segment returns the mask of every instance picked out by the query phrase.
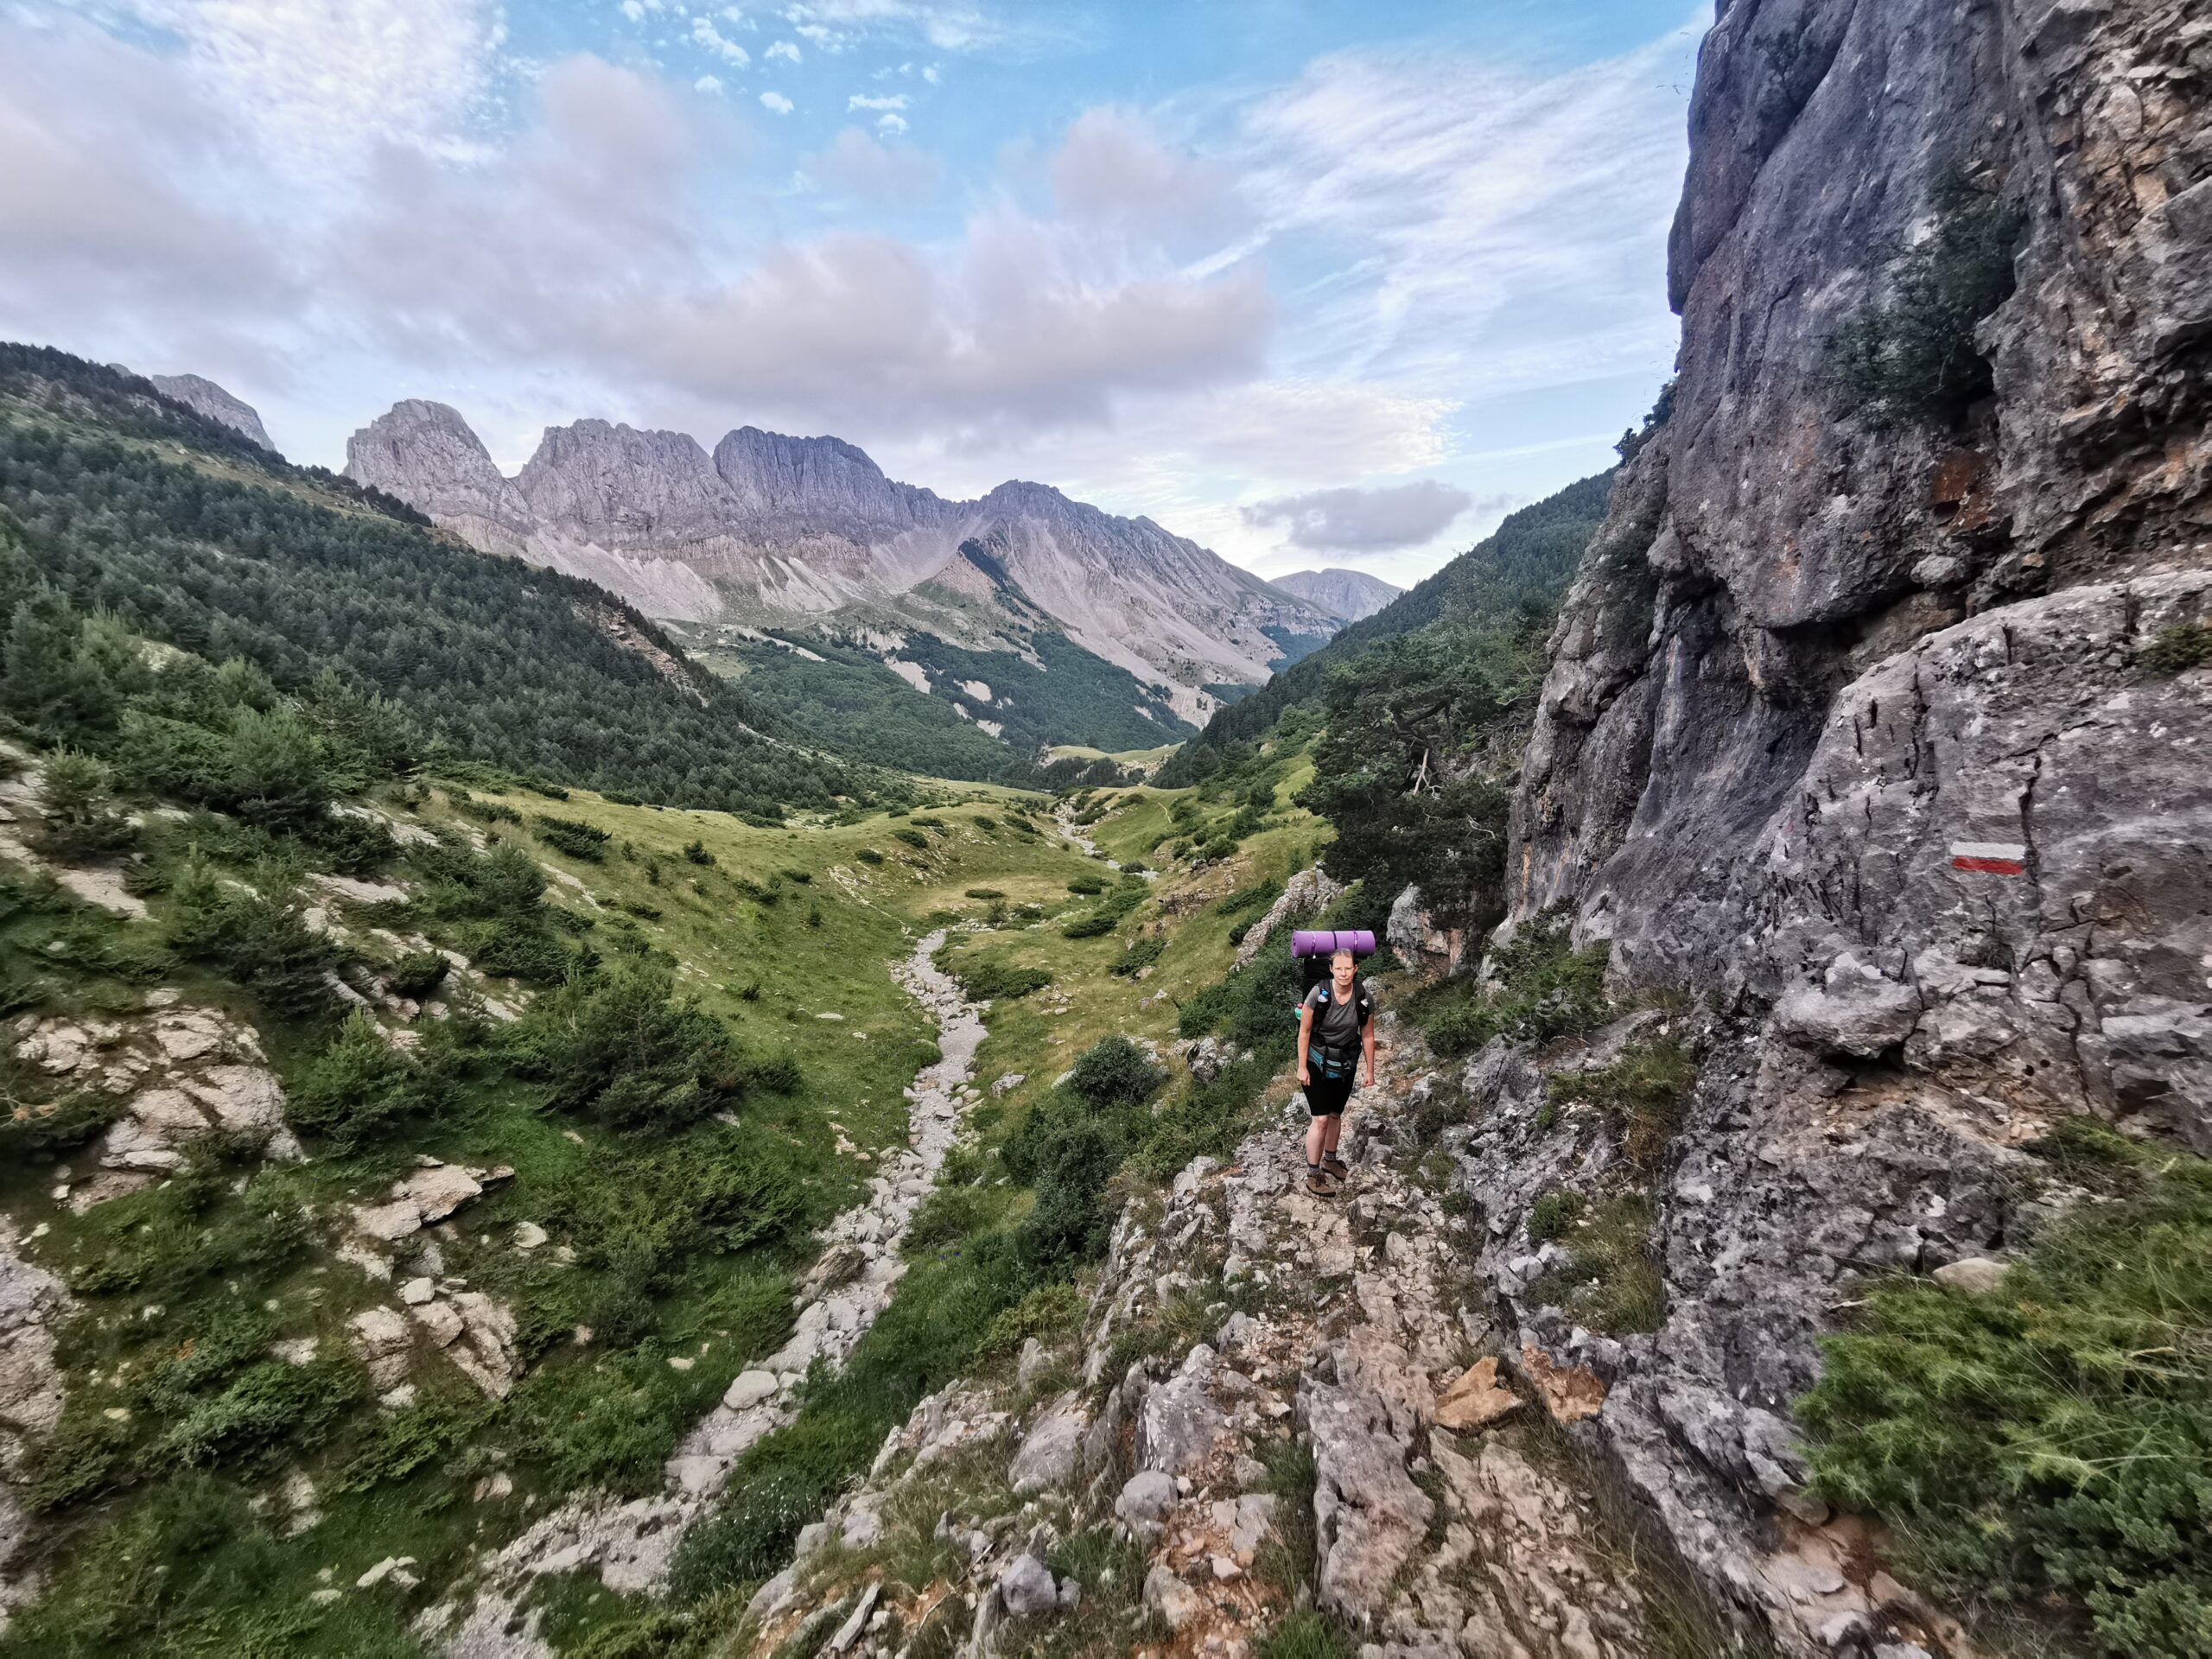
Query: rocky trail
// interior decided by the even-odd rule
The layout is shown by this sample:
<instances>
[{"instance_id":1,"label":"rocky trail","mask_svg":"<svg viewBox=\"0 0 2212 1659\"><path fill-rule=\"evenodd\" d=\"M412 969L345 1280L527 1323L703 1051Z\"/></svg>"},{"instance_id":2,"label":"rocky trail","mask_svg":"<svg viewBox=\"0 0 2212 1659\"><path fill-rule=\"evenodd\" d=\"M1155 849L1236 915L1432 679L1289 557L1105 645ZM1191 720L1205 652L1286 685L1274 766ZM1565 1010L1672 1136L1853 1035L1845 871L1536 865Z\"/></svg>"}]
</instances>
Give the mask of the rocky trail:
<instances>
[{"instance_id":1,"label":"rocky trail","mask_svg":"<svg viewBox=\"0 0 2212 1659\"><path fill-rule=\"evenodd\" d=\"M802 1284L792 1333L781 1350L736 1376L719 1405L685 1435L666 1467L667 1489L660 1495L617 1503L588 1496L571 1500L535 1523L486 1563L486 1578L464 1613L449 1603L423 1614L423 1632L462 1659L550 1653L536 1634L537 1616L520 1605L532 1579L589 1571L618 1592L652 1592L663 1585L677 1544L690 1527L709 1513L744 1452L796 1415L796 1391L815 1363L840 1366L892 1300L906 1268L899 1249L917 1210L934 1189L938 1172L958 1133L963 1110L981 1098L972 1082L974 1057L984 1034L982 1004L969 1001L931 959L946 938L941 929L925 935L892 972L938 1025L940 1056L909 1085L909 1146L868 1179L867 1199L836 1217L820 1233L821 1253Z\"/></svg>"},{"instance_id":2,"label":"rocky trail","mask_svg":"<svg viewBox=\"0 0 2212 1659\"><path fill-rule=\"evenodd\" d=\"M1305 1192L1301 1100L1241 1144L1230 1163L1195 1159L1161 1198L1133 1199L1119 1223L1078 1343L1056 1352L1033 1340L1012 1378L961 1382L922 1403L858 1489L802 1536L800 1558L754 1597L753 1654L783 1647L893 1659L912 1652L1016 1652L1162 1651L1241 1656L1287 1618L1320 1614L1360 1637L1370 1656L1458 1654L1618 1659L1653 1652L1637 1539L1593 1496L1564 1426L1596 1411L1586 1379L1520 1363L1517 1393L1499 1373L1501 1338L1469 1268L1478 1224L1424 1153L1415 1119L1433 1079L1401 1074L1356 1096L1344 1144L1352 1175L1336 1199Z\"/></svg>"}]
</instances>

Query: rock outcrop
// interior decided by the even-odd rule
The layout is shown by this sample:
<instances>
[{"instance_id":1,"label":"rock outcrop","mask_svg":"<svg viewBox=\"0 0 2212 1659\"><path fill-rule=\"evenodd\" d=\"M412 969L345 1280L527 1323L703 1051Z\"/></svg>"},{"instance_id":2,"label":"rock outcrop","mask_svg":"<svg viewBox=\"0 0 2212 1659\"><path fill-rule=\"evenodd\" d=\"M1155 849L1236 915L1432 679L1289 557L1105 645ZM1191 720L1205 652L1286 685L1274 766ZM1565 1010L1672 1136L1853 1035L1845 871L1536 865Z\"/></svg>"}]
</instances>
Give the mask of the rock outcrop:
<instances>
[{"instance_id":1,"label":"rock outcrop","mask_svg":"<svg viewBox=\"0 0 2212 1659\"><path fill-rule=\"evenodd\" d=\"M37 1580L18 1569L17 1560L31 1540L31 1520L16 1495L16 1485L33 1439L50 1433L61 1418L66 1383L54 1359L55 1330L73 1305L59 1278L19 1256L15 1224L0 1215L0 1630L3 1630L13 1611L36 1598Z\"/></svg>"},{"instance_id":2,"label":"rock outcrop","mask_svg":"<svg viewBox=\"0 0 2212 1659\"><path fill-rule=\"evenodd\" d=\"M1463 1077L1478 1127L1446 1138L1493 1234L1478 1266L1520 1319L1530 1371L1590 1377L1590 1432L1617 1458L1693 1562L1764 1616L1788 1652L1866 1652L1896 1612L1801 1485L1787 1418L1820 1365L1815 1344L1867 1274L2001 1262L2042 1220L2017 1148L2065 1114L2088 1111L2168 1142L2212 1148L2212 1007L2202 976L2212 908L2211 670L2197 665L2212 601L2212 22L2184 0L2003 0L1987 6L1732 0L1703 46L1669 283L1684 333L1670 413L1636 448L1560 620L1512 821L1513 928L1564 912L1580 944L1609 940L1616 989L1685 991L1725 1011L1702 1030L1700 1078L1662 1173L1653 1220L1669 1313L1655 1336L1601 1339L1535 1304L1548 1265L1524 1224L1540 1192L1598 1174L1604 1150L1538 1128L1552 1109L1535 1057L1496 1045ZM1961 347L1987 362L1987 392L1926 416L1879 417L1847 400L1828 352L1841 328L1897 301L1905 250L1942 234L1961 184L2019 213L2012 285Z\"/></svg>"},{"instance_id":3,"label":"rock outcrop","mask_svg":"<svg viewBox=\"0 0 2212 1659\"><path fill-rule=\"evenodd\" d=\"M276 453L256 410L214 382L197 374L154 375L146 378L159 391L207 418L235 430L264 449Z\"/></svg>"},{"instance_id":4,"label":"rock outcrop","mask_svg":"<svg viewBox=\"0 0 2212 1659\"><path fill-rule=\"evenodd\" d=\"M689 435L590 420L550 429L517 478L505 478L459 414L442 404L408 399L354 435L348 445L347 474L410 503L477 548L522 556L599 582L654 615L687 620L803 619L861 606L876 631L887 613L938 632L973 627L975 602L1016 633L1043 621L1147 684L1165 683L1179 715L1202 719L1214 706L1205 683L1262 680L1282 648L1272 634L1328 634L1334 614L1271 586L1146 518L1119 518L1036 483L1008 482L977 501L957 502L887 478L863 451L835 437L798 438L743 427L723 436L710 454Z\"/></svg>"}]
</instances>

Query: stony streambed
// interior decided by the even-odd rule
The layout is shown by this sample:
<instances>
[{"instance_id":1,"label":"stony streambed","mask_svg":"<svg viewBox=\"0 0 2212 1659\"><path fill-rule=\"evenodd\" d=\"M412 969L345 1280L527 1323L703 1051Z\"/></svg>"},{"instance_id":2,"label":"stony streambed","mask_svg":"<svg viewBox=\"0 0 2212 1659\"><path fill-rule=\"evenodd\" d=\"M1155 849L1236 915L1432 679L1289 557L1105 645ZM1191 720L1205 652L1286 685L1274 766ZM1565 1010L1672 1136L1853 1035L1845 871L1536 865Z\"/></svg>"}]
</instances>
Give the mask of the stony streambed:
<instances>
[{"instance_id":1,"label":"stony streambed","mask_svg":"<svg viewBox=\"0 0 2212 1659\"><path fill-rule=\"evenodd\" d=\"M974 1056L985 1033L982 1004L969 1001L931 960L947 936L941 929L925 935L892 974L938 1023L940 1055L909 1087L909 1145L868 1181L868 1196L821 1230L822 1252L801 1288L793 1332L781 1350L736 1377L719 1405L687 1433L667 1465L666 1491L620 1504L587 1495L571 1500L541 1519L487 1562L487 1580L456 1626L454 1605L435 1606L424 1615L422 1632L459 1659L533 1659L551 1652L536 1634L537 1618L517 1605L530 1579L592 1569L611 1590L638 1594L659 1588L683 1533L710 1512L744 1452L796 1415L796 1389L816 1360L841 1366L891 1300L906 1268L899 1249L915 1212L931 1193L973 1091Z\"/></svg>"}]
</instances>

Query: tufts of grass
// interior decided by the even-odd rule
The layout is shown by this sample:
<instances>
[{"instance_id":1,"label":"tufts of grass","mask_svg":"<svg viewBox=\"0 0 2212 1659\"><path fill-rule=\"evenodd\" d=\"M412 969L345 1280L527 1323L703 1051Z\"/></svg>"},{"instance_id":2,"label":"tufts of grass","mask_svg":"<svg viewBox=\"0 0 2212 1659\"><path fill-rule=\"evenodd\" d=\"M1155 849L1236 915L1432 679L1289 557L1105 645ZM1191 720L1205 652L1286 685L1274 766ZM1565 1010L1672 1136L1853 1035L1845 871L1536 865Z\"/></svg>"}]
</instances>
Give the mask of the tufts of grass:
<instances>
[{"instance_id":1,"label":"tufts of grass","mask_svg":"<svg viewBox=\"0 0 2212 1659\"><path fill-rule=\"evenodd\" d=\"M2133 1183L2133 1195L2082 1208L2044 1232L1994 1293L1974 1298L1910 1280L1875 1289L1854 1330L1826 1339L1823 1377L1799 1404L1817 1491L1834 1503L1882 1516L1893 1529L1897 1567L1928 1589L1997 1624L2024 1614L2078 1623L2100 1653L2169 1659L2203 1654L2212 1623L2212 1162L2143 1146L2087 1125L2064 1128L2038 1148L2062 1163L2093 1163Z\"/></svg>"},{"instance_id":2,"label":"tufts of grass","mask_svg":"<svg viewBox=\"0 0 2212 1659\"><path fill-rule=\"evenodd\" d=\"M1630 1047L1609 1065L1590 1071L1554 1073L1550 1080L1547 1104L1583 1102L1598 1106L1628 1161L1647 1173L1660 1167L1680 1128L1696 1077L1696 1065L1679 1042L1667 1039Z\"/></svg>"},{"instance_id":3,"label":"tufts of grass","mask_svg":"<svg viewBox=\"0 0 2212 1659\"><path fill-rule=\"evenodd\" d=\"M1560 1236L1571 1249L1570 1261L1530 1284L1526 1296L1531 1304L1560 1306L1580 1322L1608 1335L1654 1332L1663 1320L1666 1310L1665 1283L1649 1248L1653 1217L1649 1201L1639 1194L1613 1198L1588 1209ZM1573 1198L1573 1194L1553 1193L1546 1198Z\"/></svg>"},{"instance_id":4,"label":"tufts of grass","mask_svg":"<svg viewBox=\"0 0 2212 1659\"><path fill-rule=\"evenodd\" d=\"M1472 1052L1498 1036L1538 1044L1595 1028L1611 1014L1603 986L1610 952L1603 944L1579 951L1572 949L1567 922L1560 918L1525 927L1491 956L1496 984L1486 992L1447 990L1426 1010L1425 1033L1433 1052L1449 1058Z\"/></svg>"}]
</instances>

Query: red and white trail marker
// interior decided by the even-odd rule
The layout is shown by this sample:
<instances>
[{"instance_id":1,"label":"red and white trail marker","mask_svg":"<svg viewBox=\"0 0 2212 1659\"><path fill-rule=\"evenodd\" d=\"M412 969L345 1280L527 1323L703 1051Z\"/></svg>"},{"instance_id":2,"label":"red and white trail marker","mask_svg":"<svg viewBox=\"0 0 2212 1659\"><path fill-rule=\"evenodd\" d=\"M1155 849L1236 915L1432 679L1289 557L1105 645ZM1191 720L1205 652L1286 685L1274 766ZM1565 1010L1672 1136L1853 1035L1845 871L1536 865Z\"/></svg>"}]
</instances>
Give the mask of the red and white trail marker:
<instances>
[{"instance_id":1,"label":"red and white trail marker","mask_svg":"<svg viewBox=\"0 0 2212 1659\"><path fill-rule=\"evenodd\" d=\"M1950 843L1952 866L1958 870L2012 876L2024 875L2027 849L2024 844L1987 842L1961 842Z\"/></svg>"}]
</instances>

